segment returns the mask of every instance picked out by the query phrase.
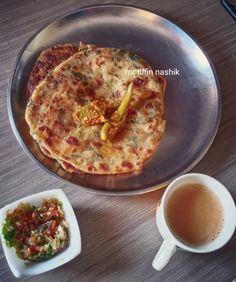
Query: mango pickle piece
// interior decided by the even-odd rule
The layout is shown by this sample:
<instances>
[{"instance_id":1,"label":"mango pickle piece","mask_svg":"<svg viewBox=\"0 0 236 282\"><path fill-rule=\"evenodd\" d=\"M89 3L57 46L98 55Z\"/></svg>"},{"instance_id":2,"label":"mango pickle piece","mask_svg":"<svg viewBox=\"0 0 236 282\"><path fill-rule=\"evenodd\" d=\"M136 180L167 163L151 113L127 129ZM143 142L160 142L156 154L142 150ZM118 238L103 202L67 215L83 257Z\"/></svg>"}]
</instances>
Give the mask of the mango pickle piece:
<instances>
[{"instance_id":1,"label":"mango pickle piece","mask_svg":"<svg viewBox=\"0 0 236 282\"><path fill-rule=\"evenodd\" d=\"M97 100L96 100L83 106L78 106L75 113L73 115L74 119L82 124L86 126L89 126L103 123L107 121L107 120L104 115L105 115L106 106L105 102Z\"/></svg>"},{"instance_id":2,"label":"mango pickle piece","mask_svg":"<svg viewBox=\"0 0 236 282\"><path fill-rule=\"evenodd\" d=\"M127 91L120 105L117 110L113 113L111 117L103 126L101 130L100 136L102 141L111 141L120 129L124 126L127 115L129 108L133 92L133 83L131 82L128 87Z\"/></svg>"}]
</instances>

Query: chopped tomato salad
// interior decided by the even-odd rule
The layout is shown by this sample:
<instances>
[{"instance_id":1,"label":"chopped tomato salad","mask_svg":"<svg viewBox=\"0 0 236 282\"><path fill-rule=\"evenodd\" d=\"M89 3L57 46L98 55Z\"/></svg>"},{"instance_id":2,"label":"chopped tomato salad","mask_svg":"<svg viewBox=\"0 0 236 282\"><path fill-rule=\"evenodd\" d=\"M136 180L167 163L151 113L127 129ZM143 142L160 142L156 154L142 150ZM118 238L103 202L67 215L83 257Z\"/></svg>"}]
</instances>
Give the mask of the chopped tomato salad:
<instances>
[{"instance_id":1,"label":"chopped tomato salad","mask_svg":"<svg viewBox=\"0 0 236 282\"><path fill-rule=\"evenodd\" d=\"M7 245L7 246L15 248L17 256L23 260L36 261L44 260L52 257L66 246L69 240L69 227L64 217L64 213L62 203L56 199L52 198L43 201L41 205L37 207L29 203L21 203L12 211L8 211L3 228L2 232Z\"/></svg>"}]
</instances>

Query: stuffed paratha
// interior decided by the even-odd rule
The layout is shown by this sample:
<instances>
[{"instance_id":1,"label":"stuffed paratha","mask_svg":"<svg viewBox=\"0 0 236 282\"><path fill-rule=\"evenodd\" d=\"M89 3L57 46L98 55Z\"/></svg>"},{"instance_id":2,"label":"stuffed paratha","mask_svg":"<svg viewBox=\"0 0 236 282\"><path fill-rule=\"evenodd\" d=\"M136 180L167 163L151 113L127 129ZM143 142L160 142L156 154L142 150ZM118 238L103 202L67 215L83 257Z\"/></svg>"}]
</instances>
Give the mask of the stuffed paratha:
<instances>
[{"instance_id":1,"label":"stuffed paratha","mask_svg":"<svg viewBox=\"0 0 236 282\"><path fill-rule=\"evenodd\" d=\"M29 125L31 135L48 153L51 157L59 161L67 171L82 171L97 174L111 174L129 172L140 169L144 161L151 156L158 145L164 131L163 108L163 96L165 88L165 80L161 77L153 75L149 76L136 76L135 70L144 68L152 69L145 61L131 52L112 48L97 48L93 45L83 49L56 67L35 89L26 108L26 120ZM109 143L101 140L101 131L105 121L110 119L112 115L120 105L131 81L133 85L133 94L124 125ZM80 116L87 113L96 112L97 119L90 119L86 124Z\"/></svg>"},{"instance_id":2,"label":"stuffed paratha","mask_svg":"<svg viewBox=\"0 0 236 282\"><path fill-rule=\"evenodd\" d=\"M30 98L34 90L54 68L73 55L81 50L84 50L91 47L92 45L85 44L81 42L78 46L71 44L56 45L42 51L39 56L34 65L29 77L27 85L27 98ZM72 173L83 173L77 169L73 168L70 164L59 160L57 160L63 168ZM40 149L47 157L52 158L50 152L45 149L42 145L38 144Z\"/></svg>"},{"instance_id":3,"label":"stuffed paratha","mask_svg":"<svg viewBox=\"0 0 236 282\"><path fill-rule=\"evenodd\" d=\"M28 99L32 94L33 92L36 87L48 74L51 71L57 66L71 56L79 51L79 47L75 45L71 44L65 44L63 45L57 45L47 49L42 52L35 63L30 75L29 78L27 86L27 93Z\"/></svg>"}]
</instances>

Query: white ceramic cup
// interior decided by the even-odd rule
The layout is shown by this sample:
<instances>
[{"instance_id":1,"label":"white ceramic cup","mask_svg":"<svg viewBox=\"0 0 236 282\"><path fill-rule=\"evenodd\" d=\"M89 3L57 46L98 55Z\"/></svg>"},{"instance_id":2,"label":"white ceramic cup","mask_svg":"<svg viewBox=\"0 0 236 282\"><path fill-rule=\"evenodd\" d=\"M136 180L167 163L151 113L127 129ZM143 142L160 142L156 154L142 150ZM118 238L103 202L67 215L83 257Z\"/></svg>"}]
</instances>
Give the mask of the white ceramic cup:
<instances>
[{"instance_id":1,"label":"white ceramic cup","mask_svg":"<svg viewBox=\"0 0 236 282\"><path fill-rule=\"evenodd\" d=\"M153 266L156 270L160 271L164 268L171 258L175 252L178 247L186 251L197 253L208 253L216 250L222 247L229 241L233 234L235 230L236 224L236 209L234 201L231 195L228 191L220 182L213 178L209 176L202 174L192 173L181 176L176 179L171 183L169 185L164 193L159 206L157 209L156 218L156 222L159 230L164 240L156 256L153 261ZM199 246L192 246L185 244L177 238L173 232L169 228L167 223L165 211L166 205L171 194L183 185L191 183L196 183L201 184L205 186L212 191L222 204L223 210L223 217L224 221L222 230L215 240L211 241L210 243Z\"/></svg>"}]
</instances>

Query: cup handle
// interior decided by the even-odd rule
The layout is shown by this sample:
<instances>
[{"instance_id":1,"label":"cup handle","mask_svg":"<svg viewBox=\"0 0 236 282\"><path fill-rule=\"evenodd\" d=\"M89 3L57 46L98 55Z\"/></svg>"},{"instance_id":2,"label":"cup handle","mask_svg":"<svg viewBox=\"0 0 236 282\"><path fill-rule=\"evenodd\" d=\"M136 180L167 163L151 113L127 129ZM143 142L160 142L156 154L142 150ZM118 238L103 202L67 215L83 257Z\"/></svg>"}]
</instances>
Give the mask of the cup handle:
<instances>
[{"instance_id":1,"label":"cup handle","mask_svg":"<svg viewBox=\"0 0 236 282\"><path fill-rule=\"evenodd\" d=\"M167 264L176 251L176 246L172 241L168 240L164 240L159 250L154 259L152 264L153 268L157 270L157 271L161 271Z\"/></svg>"}]
</instances>

